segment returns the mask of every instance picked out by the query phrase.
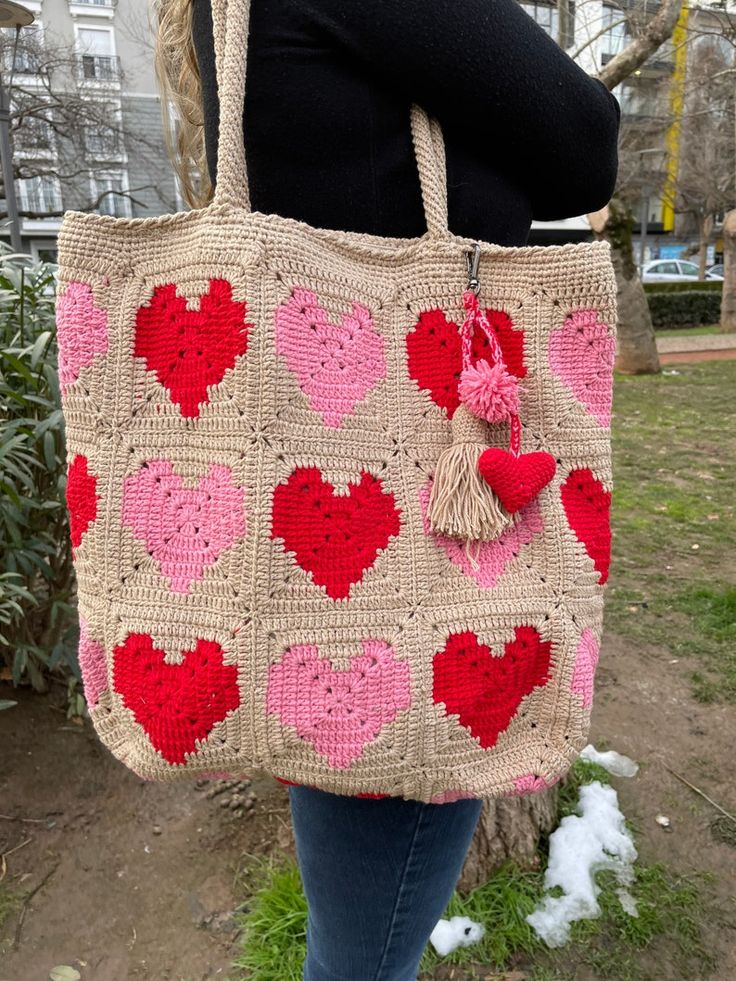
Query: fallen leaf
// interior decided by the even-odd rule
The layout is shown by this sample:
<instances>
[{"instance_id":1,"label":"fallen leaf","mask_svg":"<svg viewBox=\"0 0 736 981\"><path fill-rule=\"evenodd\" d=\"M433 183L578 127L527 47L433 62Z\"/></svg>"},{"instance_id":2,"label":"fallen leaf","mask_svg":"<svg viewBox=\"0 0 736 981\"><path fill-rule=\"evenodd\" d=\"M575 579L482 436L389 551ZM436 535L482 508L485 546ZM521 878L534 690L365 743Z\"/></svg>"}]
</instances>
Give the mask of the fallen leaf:
<instances>
[{"instance_id":1,"label":"fallen leaf","mask_svg":"<svg viewBox=\"0 0 736 981\"><path fill-rule=\"evenodd\" d=\"M53 981L80 981L81 975L79 971L72 967L64 965L60 965L53 968L48 976Z\"/></svg>"}]
</instances>

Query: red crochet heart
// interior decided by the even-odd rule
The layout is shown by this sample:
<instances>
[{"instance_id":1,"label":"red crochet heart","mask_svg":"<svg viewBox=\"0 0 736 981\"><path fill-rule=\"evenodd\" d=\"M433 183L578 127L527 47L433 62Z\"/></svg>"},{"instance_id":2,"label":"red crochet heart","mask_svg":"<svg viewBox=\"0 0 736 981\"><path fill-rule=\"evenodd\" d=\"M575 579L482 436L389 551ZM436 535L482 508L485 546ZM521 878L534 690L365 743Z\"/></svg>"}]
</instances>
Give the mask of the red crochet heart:
<instances>
[{"instance_id":1,"label":"red crochet heart","mask_svg":"<svg viewBox=\"0 0 736 981\"><path fill-rule=\"evenodd\" d=\"M246 353L250 324L245 322L246 304L232 300L232 286L225 279L210 279L208 292L201 295L198 310L188 310L186 298L179 296L175 283L157 286L149 303L138 310L136 320L134 354L145 359L147 368L154 373L186 417L198 417L201 405L209 402L208 387L220 384L226 371L234 367L237 357Z\"/></svg>"},{"instance_id":2,"label":"red crochet heart","mask_svg":"<svg viewBox=\"0 0 736 981\"><path fill-rule=\"evenodd\" d=\"M523 454L517 457L507 451L497 448L489 448L483 452L478 461L478 470L495 493L506 510L512 514L517 512L530 503L551 480L556 470L556 460L547 452L538 452Z\"/></svg>"},{"instance_id":3,"label":"red crochet heart","mask_svg":"<svg viewBox=\"0 0 736 981\"><path fill-rule=\"evenodd\" d=\"M299 566L309 573L316 584L324 587L328 595L334 599L348 598L352 584L361 581L366 570L371 568L381 550L386 548L391 538L399 534L401 510L396 507L394 495L383 490L381 480L366 472L361 472L359 484L349 483L347 495L336 495L332 484L325 481L319 467L296 468L286 482L275 487L273 502L272 538L282 538L286 549L293 553Z\"/></svg>"},{"instance_id":4,"label":"red crochet heart","mask_svg":"<svg viewBox=\"0 0 736 981\"><path fill-rule=\"evenodd\" d=\"M197 639L195 649L182 652L183 660L180 664L165 663L165 651L154 647L151 636L143 633L130 633L124 642L114 649L113 686L144 730L155 749L171 764L185 764L187 755L195 752L198 743L207 737L215 725L240 706L240 698L236 666L224 664L222 647L213 640Z\"/></svg>"},{"instance_id":5,"label":"red crochet heart","mask_svg":"<svg viewBox=\"0 0 736 981\"><path fill-rule=\"evenodd\" d=\"M70 537L73 551L79 546L85 533L96 517L99 497L96 492L97 476L88 471L88 460L86 456L77 453L70 464L67 473L66 498L67 508L69 515Z\"/></svg>"},{"instance_id":6,"label":"red crochet heart","mask_svg":"<svg viewBox=\"0 0 736 981\"><path fill-rule=\"evenodd\" d=\"M588 468L572 471L561 487L561 498L569 525L594 563L595 568L599 574L599 581L602 586L607 580L609 572L611 552L610 510L611 492L605 490L601 483Z\"/></svg>"},{"instance_id":7,"label":"red crochet heart","mask_svg":"<svg viewBox=\"0 0 736 981\"><path fill-rule=\"evenodd\" d=\"M474 631L450 634L444 649L435 654L433 661L433 699L436 704L444 704L448 713L458 715L460 724L467 728L485 750L492 748L513 719L523 699L536 688L544 686L549 678L551 641L542 641L536 628L524 625L515 627L515 639L505 644L503 657L493 656L490 647L480 643Z\"/></svg>"},{"instance_id":8,"label":"red crochet heart","mask_svg":"<svg viewBox=\"0 0 736 981\"><path fill-rule=\"evenodd\" d=\"M440 308L421 313L417 325L406 337L408 365L409 374L417 383L420 388L428 391L433 401L452 417L459 404L458 383L462 367L462 355L459 326L447 318ZM488 309L486 314L500 345L507 368L519 379L527 375L524 363L524 331L514 329L511 319L504 311ZM476 327L472 341L472 353L474 360L489 357L489 342L481 327Z\"/></svg>"}]
</instances>

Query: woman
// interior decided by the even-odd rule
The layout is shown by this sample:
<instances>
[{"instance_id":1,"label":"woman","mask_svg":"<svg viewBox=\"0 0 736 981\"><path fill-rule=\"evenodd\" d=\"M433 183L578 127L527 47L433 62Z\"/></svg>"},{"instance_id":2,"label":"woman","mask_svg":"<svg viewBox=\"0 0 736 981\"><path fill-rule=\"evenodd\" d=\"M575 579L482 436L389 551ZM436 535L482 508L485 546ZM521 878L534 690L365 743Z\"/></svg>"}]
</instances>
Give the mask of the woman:
<instances>
[{"instance_id":1,"label":"woman","mask_svg":"<svg viewBox=\"0 0 736 981\"><path fill-rule=\"evenodd\" d=\"M554 220L601 209L613 193L617 168L618 104L601 83L587 76L513 0L359 0L252 0L245 109L248 172L253 210L295 218L317 227L409 238L423 234L424 219L409 126L409 104L418 102L440 121L446 140L451 231L460 235L505 245L525 245L532 219ZM298 858L310 911L304 981L412 981L424 948L455 887L483 802L465 799L441 805L397 798L369 799L340 796L305 787L289 786ZM158 70L183 121L177 133L177 168L187 201L196 207L209 201L217 175L218 98L213 47L211 0L163 0L158 41ZM198 189L191 185L192 162L203 177Z\"/></svg>"}]
</instances>

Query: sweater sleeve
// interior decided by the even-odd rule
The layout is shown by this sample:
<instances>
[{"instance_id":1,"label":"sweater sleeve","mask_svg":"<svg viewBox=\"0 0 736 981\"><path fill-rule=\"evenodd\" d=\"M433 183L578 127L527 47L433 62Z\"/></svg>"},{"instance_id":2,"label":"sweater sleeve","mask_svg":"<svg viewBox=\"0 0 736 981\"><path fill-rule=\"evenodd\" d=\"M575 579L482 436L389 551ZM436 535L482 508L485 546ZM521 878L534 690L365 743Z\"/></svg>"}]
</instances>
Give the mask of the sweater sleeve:
<instances>
[{"instance_id":1,"label":"sweater sleeve","mask_svg":"<svg viewBox=\"0 0 736 981\"><path fill-rule=\"evenodd\" d=\"M446 133L481 160L491 160L501 170L520 179L531 192L533 216L539 220L553 220L587 213L605 206L614 191L618 164L617 149L620 109L616 99L599 80L587 75L514 0L360 0L351 4L341 0L295 0L300 7L308 3L318 28L383 85L390 85L437 117Z\"/></svg>"}]
</instances>

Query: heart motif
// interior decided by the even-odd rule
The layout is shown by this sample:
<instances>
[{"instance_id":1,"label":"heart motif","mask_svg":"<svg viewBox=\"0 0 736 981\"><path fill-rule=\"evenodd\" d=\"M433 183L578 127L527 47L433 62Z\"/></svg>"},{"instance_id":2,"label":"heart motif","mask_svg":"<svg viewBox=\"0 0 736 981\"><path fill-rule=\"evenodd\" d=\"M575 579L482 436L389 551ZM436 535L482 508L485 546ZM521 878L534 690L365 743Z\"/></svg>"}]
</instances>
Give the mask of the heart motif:
<instances>
[{"instance_id":1,"label":"heart motif","mask_svg":"<svg viewBox=\"0 0 736 981\"><path fill-rule=\"evenodd\" d=\"M90 709L94 709L98 705L100 697L107 687L107 672L103 646L89 635L87 621L80 614L79 621L79 632L78 659L82 680L85 699Z\"/></svg>"},{"instance_id":2,"label":"heart motif","mask_svg":"<svg viewBox=\"0 0 736 981\"><path fill-rule=\"evenodd\" d=\"M602 484L593 474L589 468L573 470L561 487L561 498L569 525L593 562L602 586L607 580L610 566L611 544L610 517L611 492L605 490Z\"/></svg>"},{"instance_id":3,"label":"heart motif","mask_svg":"<svg viewBox=\"0 0 736 981\"><path fill-rule=\"evenodd\" d=\"M394 494L384 491L381 480L366 472L361 473L359 483L350 483L346 495L335 494L333 485L326 481L318 467L299 468L293 472L285 483L278 485L274 490L271 537L282 539L286 550L293 553L298 565L311 576L314 583L323 587L332 599L348 598L352 585L361 581L365 572L372 567L379 553L400 530L400 510L396 507Z\"/></svg>"},{"instance_id":4,"label":"heart motif","mask_svg":"<svg viewBox=\"0 0 736 981\"><path fill-rule=\"evenodd\" d=\"M363 754L365 747L374 740L385 726L393 722L399 712L409 707L411 701L409 665L404 661L398 660L392 647L382 640L367 639L361 642L363 653L352 657L348 670L335 670L329 659L320 657L316 645L296 645L286 651L279 662L270 665L267 698L268 712L278 715L284 725L290 726L336 769L345 769Z\"/></svg>"},{"instance_id":5,"label":"heart motif","mask_svg":"<svg viewBox=\"0 0 736 981\"><path fill-rule=\"evenodd\" d=\"M542 533L544 527L538 502L534 501L521 511L517 520L511 525L496 540L478 542L471 558L467 554L464 542L431 531L427 516L431 487L431 480L420 492L420 503L425 531L444 552L448 559L466 575L474 579L479 587L487 589L494 588L504 574L508 566L519 554L521 549L532 541L536 535Z\"/></svg>"},{"instance_id":6,"label":"heart motif","mask_svg":"<svg viewBox=\"0 0 736 981\"><path fill-rule=\"evenodd\" d=\"M552 479L556 470L556 459L547 452L538 452L523 454L517 457L508 451L493 447L482 452L478 462L478 470L497 496L503 506L511 515L528 505Z\"/></svg>"},{"instance_id":7,"label":"heart motif","mask_svg":"<svg viewBox=\"0 0 736 981\"><path fill-rule=\"evenodd\" d=\"M544 686L549 678L551 641L542 641L537 629L524 625L515 627L515 640L505 643L504 656L494 657L489 646L480 643L474 631L450 634L444 649L435 654L433 661L433 698L435 703L444 705L448 713L457 715L460 722L485 749L492 748L513 719L521 703L534 689Z\"/></svg>"},{"instance_id":8,"label":"heart motif","mask_svg":"<svg viewBox=\"0 0 736 981\"><path fill-rule=\"evenodd\" d=\"M551 334L549 344L549 363L552 370L601 426L610 426L611 415L613 374L616 343L606 324L600 322L598 312L593 309L579 309L571 312L561 327Z\"/></svg>"},{"instance_id":9,"label":"heart motif","mask_svg":"<svg viewBox=\"0 0 736 981\"><path fill-rule=\"evenodd\" d=\"M90 366L97 355L105 355L108 349L108 313L95 305L91 286L74 280L57 299L56 312L59 381L62 394L66 394L68 387L77 380L82 370Z\"/></svg>"},{"instance_id":10,"label":"heart motif","mask_svg":"<svg viewBox=\"0 0 736 981\"><path fill-rule=\"evenodd\" d=\"M182 652L182 662L174 664L167 663L165 651L154 647L151 636L144 633L130 633L124 642L114 649L113 672L113 687L145 732L154 748L171 764L184 764L188 755L194 753L198 744L208 736L215 725L240 706L237 666L224 664L222 647L215 641L198 638L194 649Z\"/></svg>"},{"instance_id":11,"label":"heart motif","mask_svg":"<svg viewBox=\"0 0 736 981\"><path fill-rule=\"evenodd\" d=\"M530 773L514 779L515 790L508 796L523 796L541 792L553 786L561 778L558 778L548 783L543 777Z\"/></svg>"},{"instance_id":12,"label":"heart motif","mask_svg":"<svg viewBox=\"0 0 736 981\"><path fill-rule=\"evenodd\" d=\"M584 708L588 708L592 705L594 689L594 678L599 658L599 645L591 629L586 627L581 637L577 650L570 691L581 696Z\"/></svg>"},{"instance_id":13,"label":"heart motif","mask_svg":"<svg viewBox=\"0 0 736 981\"><path fill-rule=\"evenodd\" d=\"M144 541L151 555L159 562L162 574L170 578L170 587L174 592L187 593L194 582L202 579L206 568L213 565L221 553L245 534L244 491L234 483L231 469L214 463L194 487L186 487L169 460L155 459L146 462L139 471L128 476L124 481L122 520L138 538Z\"/></svg>"},{"instance_id":14,"label":"heart motif","mask_svg":"<svg viewBox=\"0 0 736 981\"><path fill-rule=\"evenodd\" d=\"M406 341L409 374L421 389L428 391L433 401L452 418L459 404L458 384L462 369L462 352L459 326L447 318L441 308L421 312L417 325L407 334ZM486 315L500 345L507 369L518 378L525 378L524 351L524 332L514 328L510 317L504 311L488 309ZM472 340L472 355L474 360L489 357L489 342L481 328L476 327Z\"/></svg>"},{"instance_id":15,"label":"heart motif","mask_svg":"<svg viewBox=\"0 0 736 981\"><path fill-rule=\"evenodd\" d=\"M352 313L343 315L339 324L330 323L327 313L319 303L315 293L297 286L288 301L277 308L275 319L276 349L283 357L313 409L320 414L326 427L338 428L344 420L386 374L383 337L375 330L370 311L358 302L352 302Z\"/></svg>"},{"instance_id":16,"label":"heart motif","mask_svg":"<svg viewBox=\"0 0 736 981\"><path fill-rule=\"evenodd\" d=\"M70 535L73 552L78 548L86 531L97 516L98 503L100 498L96 491L98 477L88 471L88 458L81 454L76 454L70 464L67 471L66 500L69 517Z\"/></svg>"},{"instance_id":17,"label":"heart motif","mask_svg":"<svg viewBox=\"0 0 736 981\"><path fill-rule=\"evenodd\" d=\"M228 369L233 369L238 357L246 353L250 324L245 322L246 303L233 301L231 284L225 279L210 279L208 292L200 296L199 309L189 310L186 298L179 296L175 283L157 286L149 303L139 308L136 317L134 355L145 359L148 370L152 371L185 417L198 418L202 405L209 402L209 387L219 385Z\"/></svg>"}]
</instances>

